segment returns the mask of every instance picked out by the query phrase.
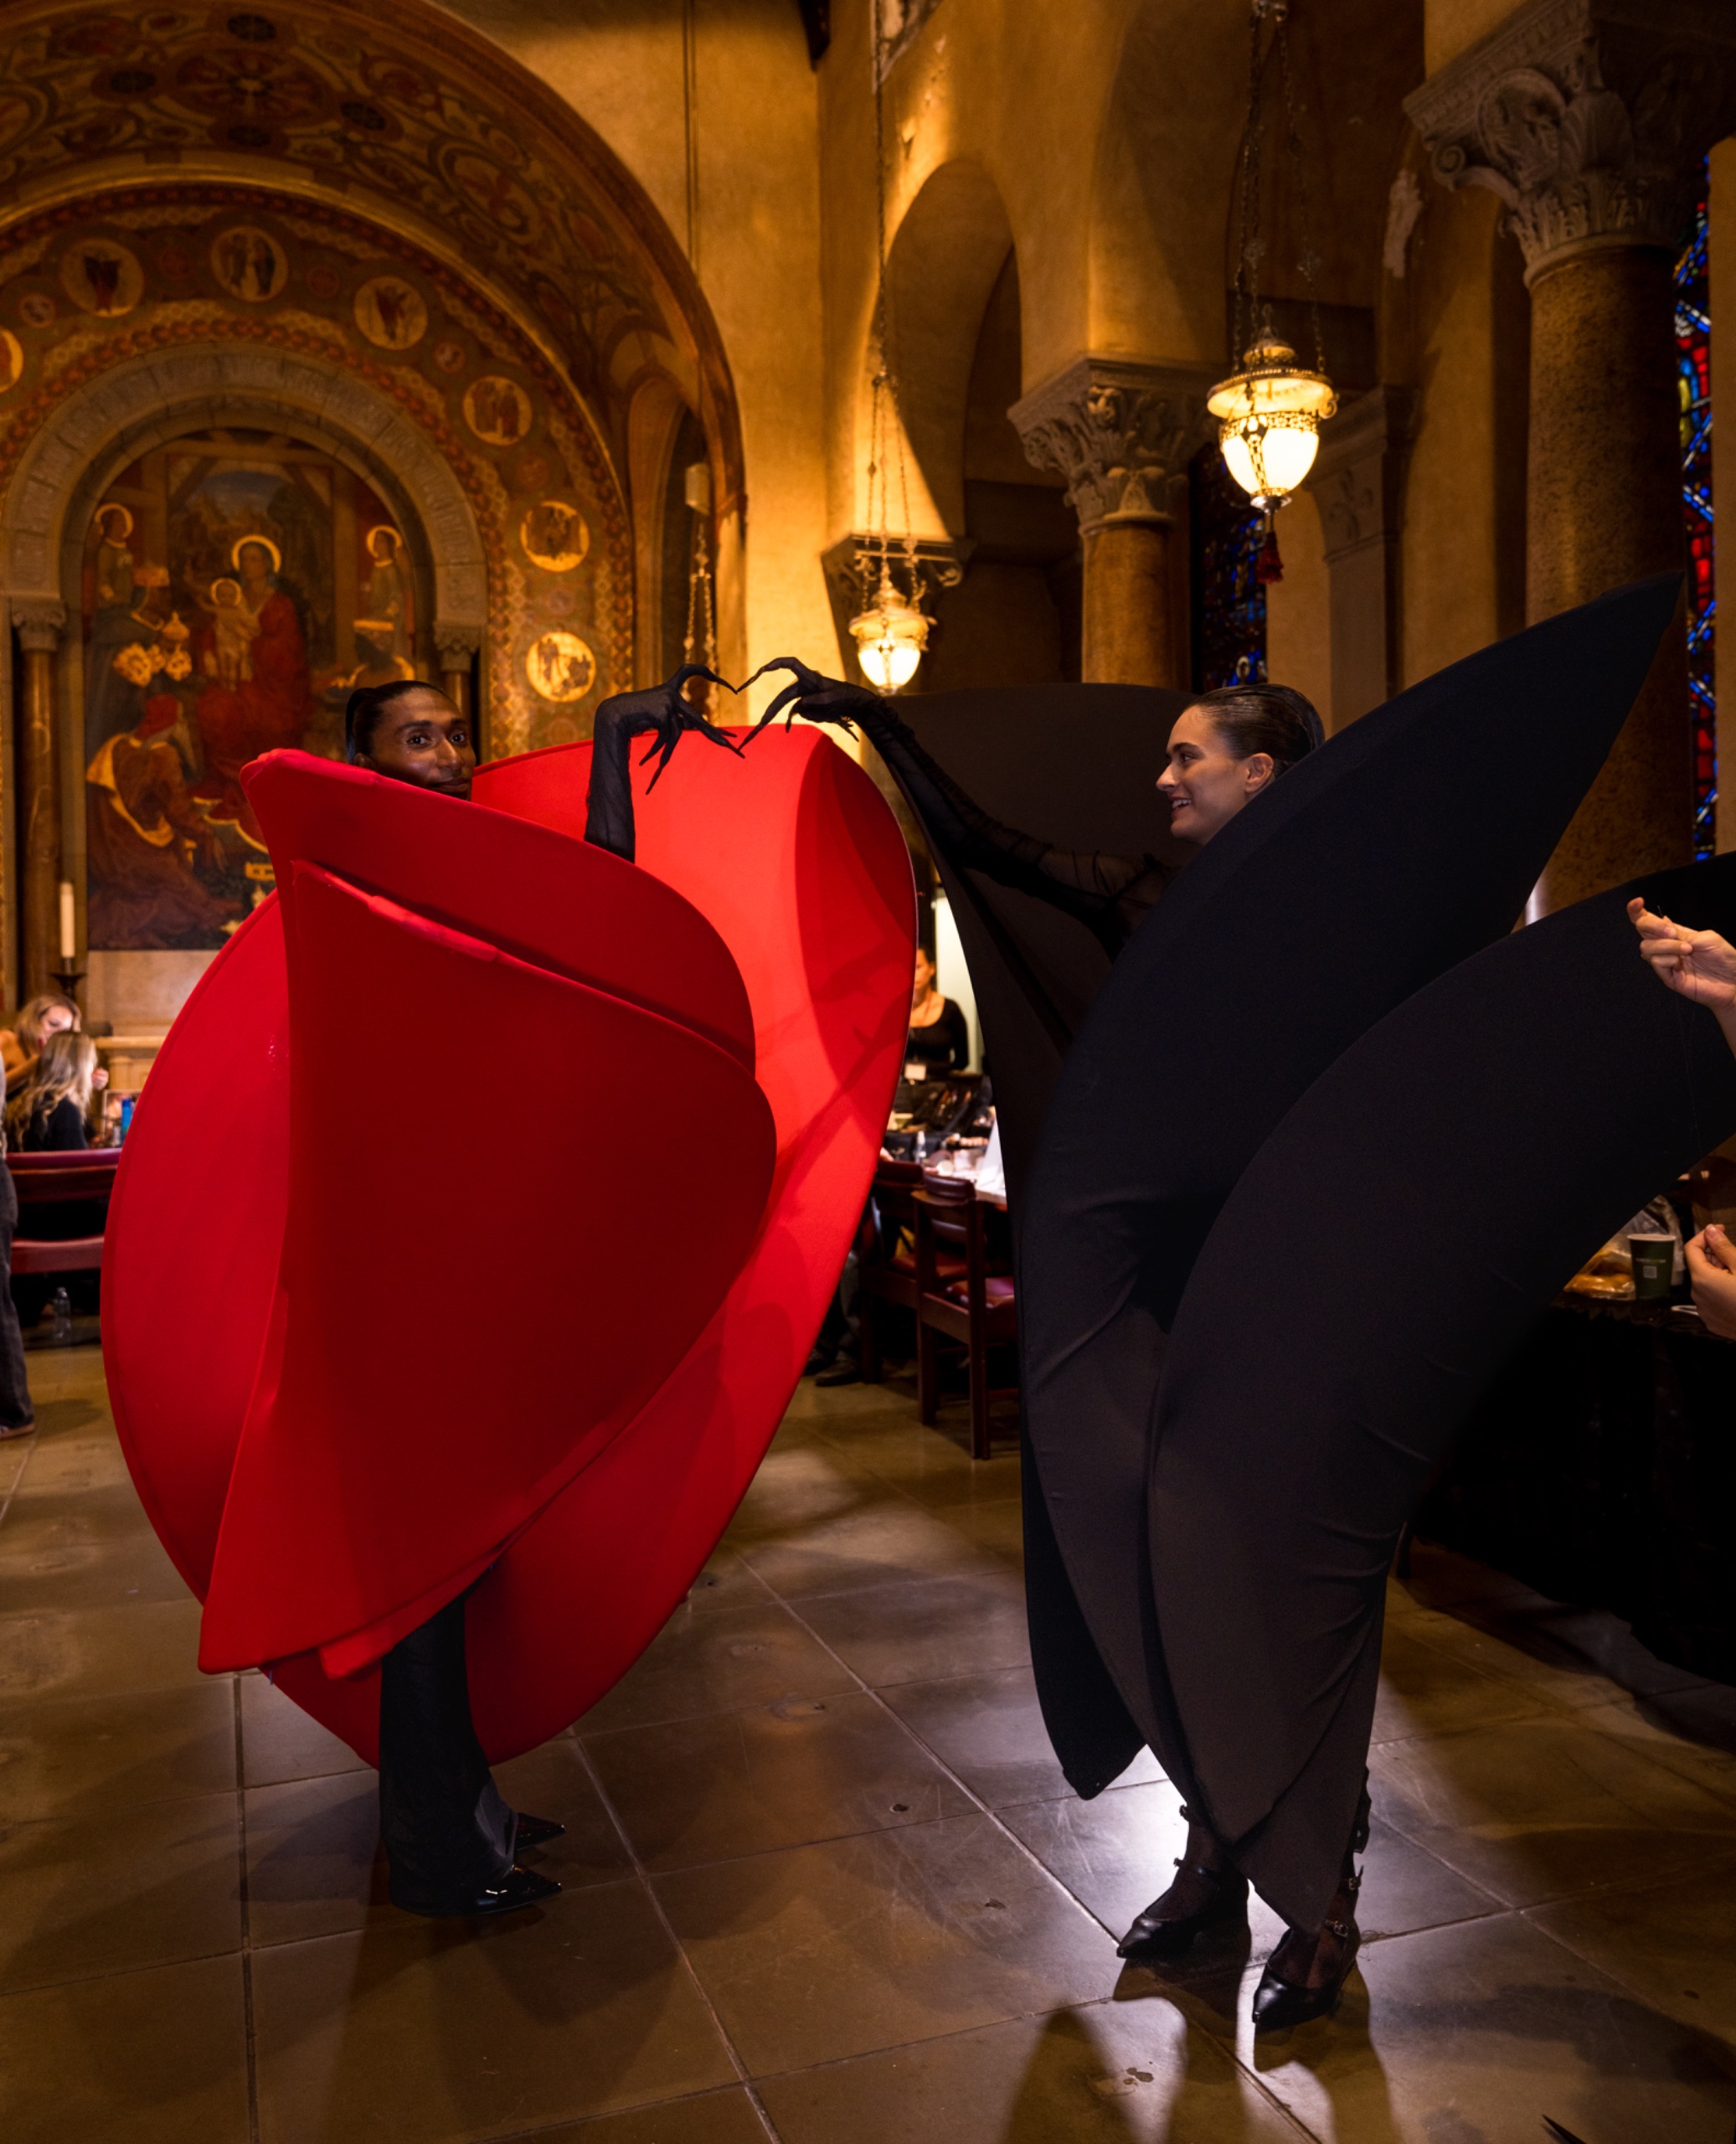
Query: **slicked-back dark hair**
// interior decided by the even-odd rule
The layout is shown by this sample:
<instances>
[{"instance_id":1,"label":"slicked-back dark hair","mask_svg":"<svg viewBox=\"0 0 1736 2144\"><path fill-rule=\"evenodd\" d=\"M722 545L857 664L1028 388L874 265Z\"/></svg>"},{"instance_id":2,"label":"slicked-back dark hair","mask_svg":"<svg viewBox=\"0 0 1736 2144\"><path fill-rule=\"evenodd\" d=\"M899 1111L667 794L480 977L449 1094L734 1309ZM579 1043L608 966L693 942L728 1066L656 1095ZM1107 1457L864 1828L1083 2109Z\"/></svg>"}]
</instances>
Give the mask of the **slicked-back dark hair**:
<instances>
[{"instance_id":1,"label":"slicked-back dark hair","mask_svg":"<svg viewBox=\"0 0 1736 2144\"><path fill-rule=\"evenodd\" d=\"M1316 710L1306 697L1287 686L1252 681L1203 693L1190 704L1207 714L1226 746L1238 760L1264 752L1272 758L1277 773L1295 764L1324 741L1323 727Z\"/></svg>"}]
</instances>

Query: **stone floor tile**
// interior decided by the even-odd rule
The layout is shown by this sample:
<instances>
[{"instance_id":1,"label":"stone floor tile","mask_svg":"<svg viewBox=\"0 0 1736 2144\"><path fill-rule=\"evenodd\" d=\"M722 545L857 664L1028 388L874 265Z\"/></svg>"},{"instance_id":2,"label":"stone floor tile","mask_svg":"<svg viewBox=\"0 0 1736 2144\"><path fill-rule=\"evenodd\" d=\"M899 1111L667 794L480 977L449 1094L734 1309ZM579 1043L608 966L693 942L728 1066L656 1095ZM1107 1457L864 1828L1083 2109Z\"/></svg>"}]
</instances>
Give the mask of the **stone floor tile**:
<instances>
[{"instance_id":1,"label":"stone floor tile","mask_svg":"<svg viewBox=\"0 0 1736 2144\"><path fill-rule=\"evenodd\" d=\"M1547 2116L1590 2144L1728 2144L1736 2114L1736 2059L1718 2043L1658 2014L1517 1915L1506 1914L1367 1946L1336 2017L1255 2042L1244 2000L1237 2020L1242 2058L1312 2135L1342 2144L1522 2144L1543 2138Z\"/></svg>"},{"instance_id":2,"label":"stone floor tile","mask_svg":"<svg viewBox=\"0 0 1736 2144\"><path fill-rule=\"evenodd\" d=\"M940 1678L960 1672L1022 1667L1028 1662L1029 1644L1023 1582L1014 1574L981 1573L873 1587L803 1600L798 1611L801 1619L858 1675L872 1687Z\"/></svg>"},{"instance_id":3,"label":"stone floor tile","mask_svg":"<svg viewBox=\"0 0 1736 2144\"><path fill-rule=\"evenodd\" d=\"M855 1680L781 1603L763 1595L751 1605L732 1610L677 1610L640 1662L578 1724L581 1734L692 1717L794 1698L826 1697L856 1688Z\"/></svg>"},{"instance_id":4,"label":"stone floor tile","mask_svg":"<svg viewBox=\"0 0 1736 2144\"><path fill-rule=\"evenodd\" d=\"M1458 1734L1378 1746L1370 1755L1374 1802L1386 1822L1507 1904L1527 1905L1610 1886L1661 1882L1687 1868L1736 1859L1736 1807L1587 1723L1583 1714L1556 1713Z\"/></svg>"},{"instance_id":5,"label":"stone floor tile","mask_svg":"<svg viewBox=\"0 0 1736 2144\"><path fill-rule=\"evenodd\" d=\"M204 1678L193 1687L0 1708L0 1822L85 1815L109 1808L127 1808L163 1798L225 1792L236 1786L234 1683L226 1678Z\"/></svg>"},{"instance_id":6,"label":"stone floor tile","mask_svg":"<svg viewBox=\"0 0 1736 2144\"><path fill-rule=\"evenodd\" d=\"M0 1617L23 1612L121 1606L130 1601L186 1601L189 1597L186 1585L157 1540L129 1482L103 1487L15 1495L0 1528Z\"/></svg>"},{"instance_id":7,"label":"stone floor tile","mask_svg":"<svg viewBox=\"0 0 1736 2144\"><path fill-rule=\"evenodd\" d=\"M766 1605L773 1597L752 1568L732 1549L719 1546L698 1573L677 1614Z\"/></svg>"},{"instance_id":8,"label":"stone floor tile","mask_svg":"<svg viewBox=\"0 0 1736 2144\"><path fill-rule=\"evenodd\" d=\"M0 1618L0 1706L204 1684L197 1665L200 1609L196 1600L187 1599L162 1603L127 1602L124 1606L19 1613Z\"/></svg>"},{"instance_id":9,"label":"stone floor tile","mask_svg":"<svg viewBox=\"0 0 1736 2144\"><path fill-rule=\"evenodd\" d=\"M1414 1636L1414 1625L1409 1623L1386 1630L1372 1739L1376 1744L1458 1730L1533 1714L1547 1708L1547 1699L1513 1682L1499 1678Z\"/></svg>"},{"instance_id":10,"label":"stone floor tile","mask_svg":"<svg viewBox=\"0 0 1736 2144\"><path fill-rule=\"evenodd\" d=\"M234 1794L163 1801L74 1819L50 1819L10 1827L0 1834L0 1989L14 1989L157 1965L238 1949L241 1941L239 1810Z\"/></svg>"},{"instance_id":11,"label":"stone floor tile","mask_svg":"<svg viewBox=\"0 0 1736 2144\"><path fill-rule=\"evenodd\" d=\"M973 1806L901 1724L873 1696L848 1692L823 1698L784 1701L769 1707L586 1737L585 1748L642 1863L650 1869L666 1869L965 1813Z\"/></svg>"},{"instance_id":12,"label":"stone floor tile","mask_svg":"<svg viewBox=\"0 0 1736 2144\"><path fill-rule=\"evenodd\" d=\"M1002 1501L1019 1495L1020 1468L1017 1451L1003 1449L986 1461L974 1461L970 1455L967 1434L958 1440L920 1425L912 1408L903 1408L892 1418L868 1417L827 1426L826 1435L835 1447L880 1479L925 1506L938 1509L977 1502Z\"/></svg>"},{"instance_id":13,"label":"stone floor tile","mask_svg":"<svg viewBox=\"0 0 1736 2144\"><path fill-rule=\"evenodd\" d=\"M1033 1680L1028 1667L959 1675L931 1682L888 1686L883 1699L981 1800L993 1808L1071 1795L1042 1721ZM1162 1776L1151 1753L1143 1751L1122 1777L1122 1785L1135 1785Z\"/></svg>"},{"instance_id":14,"label":"stone floor tile","mask_svg":"<svg viewBox=\"0 0 1736 2144\"><path fill-rule=\"evenodd\" d=\"M1166 2002L1105 2002L1014 2020L832 2065L762 2080L759 2087L784 2144L887 2144L887 2140L942 2139L950 2144L1296 2144L1298 2131L1253 2079L1238 2069L1223 2049Z\"/></svg>"},{"instance_id":15,"label":"stone floor tile","mask_svg":"<svg viewBox=\"0 0 1736 2144\"><path fill-rule=\"evenodd\" d=\"M1526 1916L1558 1941L1630 1989L1651 2007L1736 2045L1736 1865L1727 1865L1655 1888L1600 1893L1531 1910Z\"/></svg>"},{"instance_id":16,"label":"stone floor tile","mask_svg":"<svg viewBox=\"0 0 1736 2144\"><path fill-rule=\"evenodd\" d=\"M239 1678L241 1698L243 1782L249 1787L363 1770L372 1772L347 1745L317 1722L261 1674Z\"/></svg>"},{"instance_id":17,"label":"stone floor tile","mask_svg":"<svg viewBox=\"0 0 1736 2144\"><path fill-rule=\"evenodd\" d=\"M0 1512L17 1486L34 1447L34 1437L28 1435L0 1439Z\"/></svg>"},{"instance_id":18,"label":"stone floor tile","mask_svg":"<svg viewBox=\"0 0 1736 2144\"><path fill-rule=\"evenodd\" d=\"M774 2144L745 2090L739 2087L670 2101L554 2129L539 2130L526 2144Z\"/></svg>"},{"instance_id":19,"label":"stone floor tile","mask_svg":"<svg viewBox=\"0 0 1736 2144\"><path fill-rule=\"evenodd\" d=\"M1736 1799L1736 1738L1728 1715L1736 1691L1708 1685L1641 1699L1625 1695L1609 1704L1587 1709L1582 1716L1587 1724L1724 1799Z\"/></svg>"},{"instance_id":20,"label":"stone floor tile","mask_svg":"<svg viewBox=\"0 0 1736 2144\"><path fill-rule=\"evenodd\" d=\"M1424 1611L1404 1625L1407 1636L1467 1667L1532 1693L1543 1700L1571 1710L1608 1702L1622 1695L1624 1686L1551 1627L1551 1618L1543 1614L1492 1611L1485 1623L1474 1606L1461 1615ZM1643 1671L1646 1662L1656 1671L1659 1665L1636 1647L1631 1663L1649 1685L1653 1679ZM1672 1671L1660 1687L1672 1688L1688 1678Z\"/></svg>"},{"instance_id":21,"label":"stone floor tile","mask_svg":"<svg viewBox=\"0 0 1736 2144\"><path fill-rule=\"evenodd\" d=\"M249 2131L245 2020L240 1957L231 1955L51 1987L0 1997L0 2131L9 2144L247 2144Z\"/></svg>"},{"instance_id":22,"label":"stone floor tile","mask_svg":"<svg viewBox=\"0 0 1736 2144\"><path fill-rule=\"evenodd\" d=\"M788 1850L661 1876L654 1880L672 1925L733 2041L755 2076L844 2058L1109 1993L1119 1966L1100 1930L1064 1891L986 1817L973 1816Z\"/></svg>"},{"instance_id":23,"label":"stone floor tile","mask_svg":"<svg viewBox=\"0 0 1736 2144\"><path fill-rule=\"evenodd\" d=\"M794 1599L920 1578L1001 1568L994 1552L973 1542L960 1526L924 1510L910 1501L888 1491L882 1499L832 1518L821 1519L774 1538L725 1536L729 1545L738 1548L764 1581L780 1595Z\"/></svg>"},{"instance_id":24,"label":"stone floor tile","mask_svg":"<svg viewBox=\"0 0 1736 2144\"><path fill-rule=\"evenodd\" d=\"M767 1454L731 1520L728 1538L739 1553L750 1544L798 1535L814 1524L832 1522L885 1501L887 1486L842 1448L817 1440L794 1446L775 1448Z\"/></svg>"},{"instance_id":25,"label":"stone floor tile","mask_svg":"<svg viewBox=\"0 0 1736 2144\"><path fill-rule=\"evenodd\" d=\"M1433 1543L1416 1539L1409 1548L1409 1574L1399 1585L1407 1602L1424 1609L1450 1609L1461 1605L1500 1603L1521 1612L1553 1605L1523 1581Z\"/></svg>"},{"instance_id":26,"label":"stone floor tile","mask_svg":"<svg viewBox=\"0 0 1736 2144\"><path fill-rule=\"evenodd\" d=\"M374 1928L265 1949L254 1954L253 1983L262 2144L462 2144L574 2122L585 2116L734 2084L735 2069L640 1883L632 1880L568 1892L544 1908L481 1924L455 1925L398 1915Z\"/></svg>"},{"instance_id":27,"label":"stone floor tile","mask_svg":"<svg viewBox=\"0 0 1736 2144\"><path fill-rule=\"evenodd\" d=\"M1009 1572L1022 1575L1023 1569L1023 1516L1022 1502L1016 1495L949 1507L944 1514L961 1534L993 1557Z\"/></svg>"}]
</instances>

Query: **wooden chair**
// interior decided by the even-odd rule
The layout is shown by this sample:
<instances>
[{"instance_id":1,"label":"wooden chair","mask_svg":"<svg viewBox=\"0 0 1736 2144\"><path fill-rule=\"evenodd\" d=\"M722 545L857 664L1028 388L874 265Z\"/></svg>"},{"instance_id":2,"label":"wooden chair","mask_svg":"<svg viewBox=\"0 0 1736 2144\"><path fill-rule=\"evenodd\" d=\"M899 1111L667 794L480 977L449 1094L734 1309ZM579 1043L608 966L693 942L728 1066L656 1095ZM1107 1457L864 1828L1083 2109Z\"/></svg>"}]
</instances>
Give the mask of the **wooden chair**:
<instances>
[{"instance_id":1,"label":"wooden chair","mask_svg":"<svg viewBox=\"0 0 1736 2144\"><path fill-rule=\"evenodd\" d=\"M931 1178L915 1191L919 1405L921 1421L933 1425L938 1404L938 1335L964 1343L968 1367L971 1455L974 1460L990 1456L988 1348L1017 1339L1015 1283L1010 1273L992 1270L986 1242L986 1209L967 1180ZM943 1263L943 1245L952 1253L946 1264L963 1263L963 1271L949 1274Z\"/></svg>"},{"instance_id":2,"label":"wooden chair","mask_svg":"<svg viewBox=\"0 0 1736 2144\"><path fill-rule=\"evenodd\" d=\"M914 1251L905 1238L914 1239L915 1224L914 1193L925 1180L918 1163L894 1161L879 1164L870 1193L878 1222L869 1246L858 1253L858 1320L861 1377L864 1383L883 1381L878 1306L889 1303L915 1312L918 1295ZM957 1274L964 1272L962 1260L948 1260Z\"/></svg>"},{"instance_id":3,"label":"wooden chair","mask_svg":"<svg viewBox=\"0 0 1736 2144\"><path fill-rule=\"evenodd\" d=\"M117 1148L8 1154L6 1158L18 1195L20 1219L13 1241L10 1271L14 1276L100 1270L105 1236L100 1233L59 1239L39 1234L49 1211L69 1203L102 1201L106 1211L121 1152Z\"/></svg>"}]
</instances>

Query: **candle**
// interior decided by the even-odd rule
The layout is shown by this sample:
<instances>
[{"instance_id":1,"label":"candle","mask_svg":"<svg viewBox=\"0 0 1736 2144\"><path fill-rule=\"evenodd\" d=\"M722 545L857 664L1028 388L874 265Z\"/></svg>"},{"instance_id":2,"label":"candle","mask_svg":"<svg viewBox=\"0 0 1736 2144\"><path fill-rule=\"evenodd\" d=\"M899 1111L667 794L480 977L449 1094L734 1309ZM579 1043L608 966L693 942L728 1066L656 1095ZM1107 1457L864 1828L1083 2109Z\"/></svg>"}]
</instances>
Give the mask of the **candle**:
<instances>
[{"instance_id":1,"label":"candle","mask_svg":"<svg viewBox=\"0 0 1736 2144\"><path fill-rule=\"evenodd\" d=\"M68 971L73 967L76 956L76 919L75 888L71 883L62 880L59 884L59 950L62 964Z\"/></svg>"}]
</instances>

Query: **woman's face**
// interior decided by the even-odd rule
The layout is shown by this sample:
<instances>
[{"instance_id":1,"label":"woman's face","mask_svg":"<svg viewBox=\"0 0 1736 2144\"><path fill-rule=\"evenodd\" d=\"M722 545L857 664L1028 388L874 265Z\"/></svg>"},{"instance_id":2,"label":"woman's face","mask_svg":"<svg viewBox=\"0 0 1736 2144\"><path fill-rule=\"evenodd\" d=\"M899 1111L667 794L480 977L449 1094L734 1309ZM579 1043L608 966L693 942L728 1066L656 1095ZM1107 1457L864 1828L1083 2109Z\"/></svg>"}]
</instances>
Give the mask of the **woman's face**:
<instances>
[{"instance_id":1,"label":"woman's face","mask_svg":"<svg viewBox=\"0 0 1736 2144\"><path fill-rule=\"evenodd\" d=\"M935 972L933 962L924 949L919 947L915 952L913 995L913 1004L919 1004L926 997L932 987Z\"/></svg>"},{"instance_id":2,"label":"woman's face","mask_svg":"<svg viewBox=\"0 0 1736 2144\"><path fill-rule=\"evenodd\" d=\"M1191 707L1178 718L1170 734L1167 767L1156 786L1169 804L1171 829L1182 839L1195 844L1205 844L1273 779L1275 765L1269 754L1257 753L1239 760L1234 756L1208 714Z\"/></svg>"},{"instance_id":3,"label":"woman's face","mask_svg":"<svg viewBox=\"0 0 1736 2144\"><path fill-rule=\"evenodd\" d=\"M431 688L420 687L391 699L378 716L367 753L358 755L358 764L393 778L463 800L469 798L476 757L469 719L456 710L444 694Z\"/></svg>"},{"instance_id":4,"label":"woman's face","mask_svg":"<svg viewBox=\"0 0 1736 2144\"><path fill-rule=\"evenodd\" d=\"M64 1006L54 1006L45 1010L41 1018L40 1025L44 1044L54 1033L70 1030L75 1025L75 1015Z\"/></svg>"}]
</instances>

